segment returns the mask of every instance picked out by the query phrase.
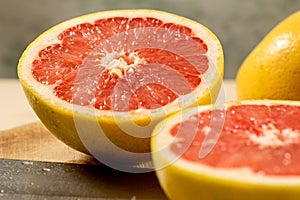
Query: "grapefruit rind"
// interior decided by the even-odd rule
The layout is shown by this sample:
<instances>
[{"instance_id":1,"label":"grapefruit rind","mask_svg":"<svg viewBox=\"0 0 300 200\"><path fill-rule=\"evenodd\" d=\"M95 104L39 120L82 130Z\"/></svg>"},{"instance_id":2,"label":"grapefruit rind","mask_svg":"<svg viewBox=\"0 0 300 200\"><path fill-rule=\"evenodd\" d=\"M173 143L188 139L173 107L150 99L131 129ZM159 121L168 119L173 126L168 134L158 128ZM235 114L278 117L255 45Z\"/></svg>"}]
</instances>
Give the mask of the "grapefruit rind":
<instances>
[{"instance_id":1,"label":"grapefruit rind","mask_svg":"<svg viewBox=\"0 0 300 200\"><path fill-rule=\"evenodd\" d=\"M141 127L156 123L165 117L182 109L182 102L185 102L185 107L193 106L199 104L207 104L215 101L222 82L224 61L222 48L218 39L209 29L198 23L180 16L160 11L146 10L115 10L95 13L86 15L69 20L53 27L41 35L28 46L20 58L18 68L18 75L27 98L34 111L47 128L56 136L65 143L75 149L88 154L92 152L97 152L100 148L102 153L101 145L97 144L94 140L95 135L99 130L88 129L79 134L76 126L78 122L90 124L99 124L94 129L101 129L111 141L119 147L127 151L134 152L149 152L150 148L149 143L151 131L138 138L131 135L141 135L140 129L132 130L137 132L129 135L123 131L121 127L125 127L129 124L137 124ZM31 65L34 59L37 57L40 50L54 43L60 42L56 37L59 33L68 28L81 23L94 21L98 19L118 16L127 17L153 17L161 19L165 22L171 22L184 25L192 29L196 36L200 37L205 41L209 48L207 55L213 63L207 72L210 78L209 82L203 81L193 94L188 94L182 101L176 100L160 109L152 110L142 109L134 110L129 113L108 111L74 105L55 97L52 92L53 86L45 86L35 80L31 73ZM108 149L103 151L113 158L126 160L128 158L121 158L117 153L113 153ZM83 140L89 142L89 147L83 144ZM191 96L196 95L194 98L190 98ZM192 101L190 99L197 99Z\"/></svg>"},{"instance_id":2,"label":"grapefruit rind","mask_svg":"<svg viewBox=\"0 0 300 200\"><path fill-rule=\"evenodd\" d=\"M179 122L197 113L215 108L212 104L200 107L188 108L181 113L177 113L158 123L158 125L154 128L151 143L152 157L157 176L160 184L167 195L171 199L196 199L218 199L222 200L243 199L247 200L256 199L260 200L267 199L286 199L295 200L300 198L300 176L284 176L266 175L255 173L249 168L245 167L241 168L226 169L216 168L210 166L181 159L170 150L170 145L174 141L174 137L170 135L170 129ZM236 101L226 103L225 107L221 106L222 110L232 105L245 104L284 105L291 105L300 106L300 102L296 101L272 100L257 100L253 101Z\"/></svg>"},{"instance_id":3,"label":"grapefruit rind","mask_svg":"<svg viewBox=\"0 0 300 200\"><path fill-rule=\"evenodd\" d=\"M300 16L300 12L297 11L286 18L273 28L248 55L240 67L236 77L236 91L238 100L264 99L300 100L300 69L299 67L300 63L299 59L300 53L300 36L299 38L300 30L299 26Z\"/></svg>"}]
</instances>

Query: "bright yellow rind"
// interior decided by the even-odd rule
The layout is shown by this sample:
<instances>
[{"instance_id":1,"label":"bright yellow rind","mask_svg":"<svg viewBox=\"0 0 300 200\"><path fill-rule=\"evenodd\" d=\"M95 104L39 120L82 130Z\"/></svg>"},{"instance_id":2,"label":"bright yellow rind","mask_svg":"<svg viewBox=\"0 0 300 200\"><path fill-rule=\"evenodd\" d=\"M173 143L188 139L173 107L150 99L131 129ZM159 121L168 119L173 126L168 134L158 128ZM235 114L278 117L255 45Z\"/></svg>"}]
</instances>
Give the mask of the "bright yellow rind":
<instances>
[{"instance_id":1,"label":"bright yellow rind","mask_svg":"<svg viewBox=\"0 0 300 200\"><path fill-rule=\"evenodd\" d=\"M300 23L300 12L296 12L281 22L269 33L247 57L241 66L238 73L236 81L237 91L237 95L239 99L277 99L296 100L300 100Z\"/></svg>"},{"instance_id":2,"label":"bright yellow rind","mask_svg":"<svg viewBox=\"0 0 300 200\"><path fill-rule=\"evenodd\" d=\"M118 16L133 17L137 16L158 17L168 21L168 19L178 20L178 22L191 27L197 31L201 32L205 32L208 38L213 41L216 48L217 61L216 62L217 71L214 75L210 90L202 91L197 101L189 106L200 104L207 104L215 101L221 85L224 71L224 60L222 48L220 43L216 36L209 30L200 24L191 20L178 16L160 11L148 10L116 10L94 13L69 20L58 25L50 29L41 35L27 47L19 61L18 70L19 78L25 93L30 104L40 119L50 131L62 141L73 148L85 153L98 152L111 155L112 159L122 160L127 158L121 158L117 155L111 152L110 149L103 149L102 144L98 143L98 138L99 127L95 125L100 125L101 129L110 140L114 144L124 150L131 152L141 153L150 151L150 147L149 142L152 129L147 132L139 133L148 136L147 138L139 138L128 135L119 127L133 122L141 126L147 126L150 122L154 125L159 121L165 117L165 115L156 114L150 119L149 115L133 115L132 120L121 115L113 116L109 113L104 114L100 111L97 111L95 116L88 113L77 112L75 117L73 107L53 96L49 90L44 86L36 82L33 78L30 71L31 63L40 50L53 42L52 38L62 31L69 27L73 26L79 23L88 22L98 19L109 17ZM78 133L78 121L82 122L87 127L81 129L80 136ZM177 108L165 114L168 115L183 108ZM89 151L85 146L82 141L83 140L89 144Z\"/></svg>"},{"instance_id":3,"label":"bright yellow rind","mask_svg":"<svg viewBox=\"0 0 300 200\"><path fill-rule=\"evenodd\" d=\"M271 199L282 200L298 200L300 196L300 185L284 186L286 185L275 185L255 184L238 182L226 179L211 177L211 176L199 173L195 173L179 167L175 165L171 165L159 170L156 173L159 179L160 184L170 200L183 200L181 199L190 200L198 199L213 200L254 200L252 199L261 200ZM160 162L158 157L155 162Z\"/></svg>"},{"instance_id":4,"label":"bright yellow rind","mask_svg":"<svg viewBox=\"0 0 300 200\"><path fill-rule=\"evenodd\" d=\"M227 169L213 168L196 162L192 162L181 159L170 150L170 145L174 142L170 133L171 128L182 120L182 116L186 114L187 117L202 111L212 109L212 105L203 106L185 109L182 113L177 113L160 122L154 129L151 141L151 150L154 165L159 182L163 190L170 200L192 200L196 199L211 200L263 200L267 199L286 200L298 200L300 197L300 180L299 176L279 177L278 176L266 177L255 174L247 168L239 169ZM238 101L226 103L224 109L230 105L249 104L275 105L279 104L300 106L300 102L294 101L264 100L250 100L246 101Z\"/></svg>"}]
</instances>

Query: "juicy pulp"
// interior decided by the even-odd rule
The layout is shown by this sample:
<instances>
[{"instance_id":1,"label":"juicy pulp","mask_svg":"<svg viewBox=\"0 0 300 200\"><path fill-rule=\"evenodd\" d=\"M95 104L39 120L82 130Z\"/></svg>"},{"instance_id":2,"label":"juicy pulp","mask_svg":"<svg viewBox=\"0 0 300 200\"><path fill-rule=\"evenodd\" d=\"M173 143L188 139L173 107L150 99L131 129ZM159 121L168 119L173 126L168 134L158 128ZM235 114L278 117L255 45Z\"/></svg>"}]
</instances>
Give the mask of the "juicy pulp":
<instances>
[{"instance_id":1,"label":"juicy pulp","mask_svg":"<svg viewBox=\"0 0 300 200\"><path fill-rule=\"evenodd\" d=\"M201 76L208 68L207 49L207 45L199 38L194 36L190 28L178 24L166 23L156 18L135 18L116 17L97 20L92 23L79 24L64 31L57 36L61 43L56 43L41 50L38 57L32 62L32 75L39 82L46 85L53 85L53 94L59 98L68 102L85 106L93 106L98 109L103 110L126 111L141 108L151 109L171 103L180 96L192 92L201 82ZM178 49L183 51L178 53Z\"/></svg>"},{"instance_id":2,"label":"juicy pulp","mask_svg":"<svg viewBox=\"0 0 300 200\"><path fill-rule=\"evenodd\" d=\"M290 176L300 175L299 160L300 162L300 125L299 121L300 115L300 106L284 105L239 105L230 107L226 110L211 110L202 112L196 115L191 116L189 120L176 124L171 130L171 135L176 138L175 142L171 145L171 151L178 155L182 154L181 158L189 161L206 165L217 168L232 169L245 167L249 168L254 172L263 175L292 175ZM205 137L210 134L219 134L217 142L209 154L203 158L199 157L199 153ZM224 122L220 133L214 130L213 117L223 116ZM192 137L192 142L190 146L187 146L191 140ZM215 123L223 123L222 121Z\"/></svg>"}]
</instances>

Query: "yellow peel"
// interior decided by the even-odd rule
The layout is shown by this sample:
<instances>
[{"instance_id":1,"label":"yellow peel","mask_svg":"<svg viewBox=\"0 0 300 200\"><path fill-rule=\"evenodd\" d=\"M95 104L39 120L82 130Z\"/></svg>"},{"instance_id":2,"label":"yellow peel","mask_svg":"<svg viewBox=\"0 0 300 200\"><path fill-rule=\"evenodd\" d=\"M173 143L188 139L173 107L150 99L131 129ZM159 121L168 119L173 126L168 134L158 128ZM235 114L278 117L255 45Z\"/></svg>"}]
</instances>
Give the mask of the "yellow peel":
<instances>
[{"instance_id":1,"label":"yellow peel","mask_svg":"<svg viewBox=\"0 0 300 200\"><path fill-rule=\"evenodd\" d=\"M248 56L240 67L236 80L237 88L237 95L239 99L271 99L294 100L300 100L300 20L300 12L296 12L277 25L257 46Z\"/></svg>"}]
</instances>

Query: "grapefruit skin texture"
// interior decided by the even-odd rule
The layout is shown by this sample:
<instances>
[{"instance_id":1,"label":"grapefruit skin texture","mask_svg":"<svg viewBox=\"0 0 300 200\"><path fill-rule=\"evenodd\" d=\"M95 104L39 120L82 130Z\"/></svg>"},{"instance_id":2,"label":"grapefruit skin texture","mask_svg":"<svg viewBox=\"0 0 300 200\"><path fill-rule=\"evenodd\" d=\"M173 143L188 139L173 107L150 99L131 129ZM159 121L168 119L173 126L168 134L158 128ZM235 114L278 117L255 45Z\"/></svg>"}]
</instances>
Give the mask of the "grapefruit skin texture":
<instances>
[{"instance_id":1,"label":"grapefruit skin texture","mask_svg":"<svg viewBox=\"0 0 300 200\"><path fill-rule=\"evenodd\" d=\"M58 34L66 28L65 26L75 25L79 23L85 22L91 19L99 19L115 15L135 16L135 13L146 16L161 16L177 18L180 23L187 23L204 30L207 34L215 43L218 49L218 54L216 64L217 72L209 89L202 90L197 98L197 102L192 102L189 106L208 104L215 101L221 86L224 70L224 60L222 48L220 43L216 36L209 30L200 24L191 20L178 16L160 11L146 10L122 10L120 11L108 11L91 14L79 17L62 23L50 29L41 35L27 47L19 61L18 70L18 75L25 94L29 103L37 115L46 127L59 139L71 147L86 154L101 154L114 160L126 161L127 158L112 150L103 147L99 142L99 127L110 141L117 146L129 152L140 153L150 152L150 137L152 129L142 133L138 130L133 130L135 136L139 134L147 137L140 138L129 135L120 127L126 126L131 123L135 123L142 127L149 125L150 121L154 125L167 116L182 109L181 107L172 108L164 114L155 114L150 117L149 114L135 114L129 119L127 115L122 116L122 114L115 116L110 113L102 116L101 111L91 114L88 112L83 113L79 112L74 112L72 105L62 101L57 98L53 101L51 92L46 92L42 94L43 89L37 88L39 84L30 76L28 72L24 72L26 68L30 68L28 61L32 61L32 52L40 50L39 44L43 44L43 38L50 34ZM81 134L79 135L76 121L80 121L81 125ZM86 144L81 141L85 140ZM85 147L88 143L88 148Z\"/></svg>"},{"instance_id":2,"label":"grapefruit skin texture","mask_svg":"<svg viewBox=\"0 0 300 200\"><path fill-rule=\"evenodd\" d=\"M297 176L274 176L266 177L251 172L246 169L225 169L215 168L192 161L187 161L181 158L167 150L173 141L169 141L163 136L158 135L171 134L163 131L171 130L168 124L175 125L185 113L191 112L194 114L200 111L205 111L211 109L211 105L185 109L182 113L177 113L160 122L153 130L153 136L151 139L151 146L153 162L159 182L163 190L170 200L179 200L183 199L188 200L200 199L211 200L251 200L255 199L260 200L270 199L283 200L295 200L300 198L300 178ZM254 100L250 101L239 101L238 104L242 102L253 104L261 103L284 104L292 104L300 106L299 102L288 101L264 100ZM231 102L226 105L236 105L236 102ZM169 127L165 130L164 127Z\"/></svg>"},{"instance_id":3,"label":"grapefruit skin texture","mask_svg":"<svg viewBox=\"0 0 300 200\"><path fill-rule=\"evenodd\" d=\"M210 176L199 173L191 172L173 165L170 165L165 168L158 170L156 173L159 178L160 183L167 196L172 200L183 200L181 199L190 200L196 199L215 200L251 200L255 199L260 200L270 199L283 200L295 200L299 199L300 193L300 186L294 186L272 185L244 183L234 181L227 179L218 178L214 178ZM158 157L155 162L160 162Z\"/></svg>"},{"instance_id":4,"label":"grapefruit skin texture","mask_svg":"<svg viewBox=\"0 0 300 200\"><path fill-rule=\"evenodd\" d=\"M236 81L237 87L237 95L238 99L271 99L294 100L300 100L300 20L300 12L296 12L277 25L255 48L248 56L242 64L237 75Z\"/></svg>"}]
</instances>

